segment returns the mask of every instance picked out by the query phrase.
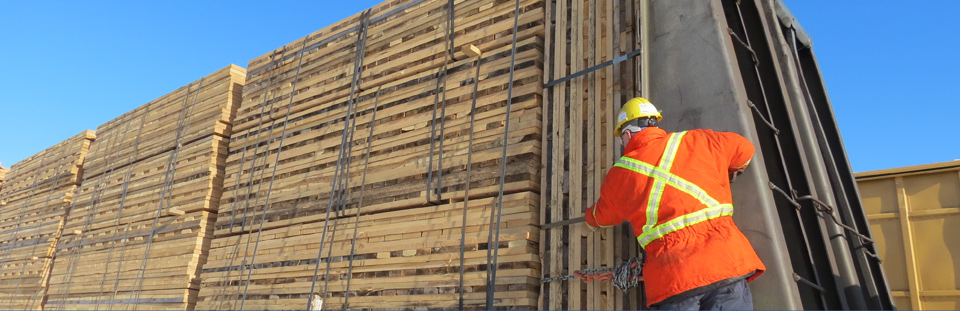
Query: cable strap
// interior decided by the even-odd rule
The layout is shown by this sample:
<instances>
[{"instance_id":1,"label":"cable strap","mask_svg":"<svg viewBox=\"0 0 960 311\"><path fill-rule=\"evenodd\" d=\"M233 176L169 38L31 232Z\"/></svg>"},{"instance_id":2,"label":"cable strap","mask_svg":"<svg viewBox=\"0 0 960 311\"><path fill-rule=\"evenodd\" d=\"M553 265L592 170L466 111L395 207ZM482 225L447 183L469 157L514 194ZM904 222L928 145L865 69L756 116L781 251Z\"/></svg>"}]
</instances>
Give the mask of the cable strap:
<instances>
[{"instance_id":1,"label":"cable strap","mask_svg":"<svg viewBox=\"0 0 960 311\"><path fill-rule=\"evenodd\" d=\"M544 88L549 88L558 84L574 79L592 72L621 62L638 55L642 52L642 49L637 49L627 54L622 55L613 59L575 73L559 79L549 82L544 85Z\"/></svg>"}]
</instances>

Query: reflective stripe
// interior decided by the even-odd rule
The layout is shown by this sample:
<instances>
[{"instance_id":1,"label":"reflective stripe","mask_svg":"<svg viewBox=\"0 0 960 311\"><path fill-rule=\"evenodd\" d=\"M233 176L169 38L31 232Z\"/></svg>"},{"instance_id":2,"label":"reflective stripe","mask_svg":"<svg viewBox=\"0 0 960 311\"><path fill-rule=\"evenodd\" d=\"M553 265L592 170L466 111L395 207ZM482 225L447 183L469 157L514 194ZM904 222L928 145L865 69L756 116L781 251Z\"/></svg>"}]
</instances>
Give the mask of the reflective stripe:
<instances>
[{"instance_id":1,"label":"reflective stripe","mask_svg":"<svg viewBox=\"0 0 960 311\"><path fill-rule=\"evenodd\" d=\"M608 226L602 225L598 222L600 221L596 221L597 217L596 216L596 212L597 208L595 206L592 210L592 213L593 217L597 223L597 225L601 228L607 228L615 226L613 225Z\"/></svg>"},{"instance_id":2,"label":"reflective stripe","mask_svg":"<svg viewBox=\"0 0 960 311\"><path fill-rule=\"evenodd\" d=\"M646 231L637 239L642 248L651 242L668 234L698 223L723 216L733 216L733 208L732 204L724 204L704 209L675 218L665 223L655 227L649 232Z\"/></svg>"},{"instance_id":3,"label":"reflective stripe","mask_svg":"<svg viewBox=\"0 0 960 311\"><path fill-rule=\"evenodd\" d=\"M623 168L654 178L654 188L648 200L647 222L642 228L642 232L638 238L638 242L644 247L651 242L673 232L704 221L720 217L733 215L733 204L721 204L715 199L710 196L700 187L668 171L671 167L683 133L679 135L672 135L660 163L659 167L634 159L625 156L618 160L614 166ZM671 186L694 197L701 203L707 206L707 208L672 219L660 225L656 225L660 202L662 198L663 184Z\"/></svg>"},{"instance_id":4,"label":"reflective stripe","mask_svg":"<svg viewBox=\"0 0 960 311\"><path fill-rule=\"evenodd\" d=\"M646 163L627 157L623 157L613 166L623 168L664 181L666 184L676 188L692 196L702 203L709 207L719 205L719 202L712 198L703 190L696 185L687 181L679 176L670 173Z\"/></svg>"},{"instance_id":5,"label":"reflective stripe","mask_svg":"<svg viewBox=\"0 0 960 311\"><path fill-rule=\"evenodd\" d=\"M748 159L745 163L738 168L738 170L742 170L747 167L750 163L752 159Z\"/></svg>"},{"instance_id":6,"label":"reflective stripe","mask_svg":"<svg viewBox=\"0 0 960 311\"><path fill-rule=\"evenodd\" d=\"M645 224L642 228L642 232L646 232L652 230L656 224L658 220L659 207L665 186L663 181L655 178L650 195L648 197L647 209L646 212L647 220ZM657 166L665 171L669 172L675 159L681 141L686 132L672 133L665 147L660 161Z\"/></svg>"}]
</instances>

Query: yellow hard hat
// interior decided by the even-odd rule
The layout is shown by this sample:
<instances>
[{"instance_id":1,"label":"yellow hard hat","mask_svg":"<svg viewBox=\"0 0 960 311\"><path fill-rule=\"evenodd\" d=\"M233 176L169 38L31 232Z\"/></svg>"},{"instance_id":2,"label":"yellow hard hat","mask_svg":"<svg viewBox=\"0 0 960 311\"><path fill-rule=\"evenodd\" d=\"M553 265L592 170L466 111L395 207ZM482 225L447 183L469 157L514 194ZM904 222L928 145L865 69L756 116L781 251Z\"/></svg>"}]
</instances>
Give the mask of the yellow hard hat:
<instances>
[{"instance_id":1,"label":"yellow hard hat","mask_svg":"<svg viewBox=\"0 0 960 311\"><path fill-rule=\"evenodd\" d=\"M656 117L658 122L662 120L662 116L659 110L647 99L639 97L628 100L622 107L617 117L617 125L615 129L615 135L619 137L622 133L622 129L627 122L636 119L641 118Z\"/></svg>"}]
</instances>

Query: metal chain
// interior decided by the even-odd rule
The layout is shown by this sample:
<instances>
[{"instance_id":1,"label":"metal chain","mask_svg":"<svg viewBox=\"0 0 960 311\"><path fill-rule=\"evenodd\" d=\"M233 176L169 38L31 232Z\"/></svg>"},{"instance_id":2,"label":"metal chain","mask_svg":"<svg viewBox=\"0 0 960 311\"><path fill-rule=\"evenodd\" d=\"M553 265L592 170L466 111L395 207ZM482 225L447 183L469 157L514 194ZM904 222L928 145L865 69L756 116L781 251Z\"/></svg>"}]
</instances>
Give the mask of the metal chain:
<instances>
[{"instance_id":1,"label":"metal chain","mask_svg":"<svg viewBox=\"0 0 960 311\"><path fill-rule=\"evenodd\" d=\"M597 276L608 272L612 272L612 277L611 281L615 287L623 291L638 287L642 274L642 261L638 258L634 257L617 266L612 267L590 268L575 271L575 274L542 278L540 283L545 283L559 281L564 281L573 279L582 278L581 276Z\"/></svg>"},{"instance_id":2,"label":"metal chain","mask_svg":"<svg viewBox=\"0 0 960 311\"><path fill-rule=\"evenodd\" d=\"M561 276L549 277L541 279L541 283L545 283L557 281L563 281L577 278L576 276L572 275L563 275Z\"/></svg>"}]
</instances>

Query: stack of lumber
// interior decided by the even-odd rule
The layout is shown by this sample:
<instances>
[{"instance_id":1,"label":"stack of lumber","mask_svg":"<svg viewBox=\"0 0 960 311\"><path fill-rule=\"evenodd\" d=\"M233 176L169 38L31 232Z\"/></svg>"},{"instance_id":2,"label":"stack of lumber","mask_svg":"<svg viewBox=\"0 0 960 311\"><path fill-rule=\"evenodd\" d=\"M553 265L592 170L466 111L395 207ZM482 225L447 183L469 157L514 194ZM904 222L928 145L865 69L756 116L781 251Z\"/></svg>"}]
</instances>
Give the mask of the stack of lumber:
<instances>
[{"instance_id":1,"label":"stack of lumber","mask_svg":"<svg viewBox=\"0 0 960 311\"><path fill-rule=\"evenodd\" d=\"M10 169L0 166L0 192L2 192L2 188L6 173Z\"/></svg>"},{"instance_id":2,"label":"stack of lumber","mask_svg":"<svg viewBox=\"0 0 960 311\"><path fill-rule=\"evenodd\" d=\"M74 192L82 178L82 164L92 141L96 138L95 132L87 130L40 152L13 165L6 177L5 185L0 195L0 309L40 309L49 274L52 256L63 229L65 219L69 213L70 202L74 199Z\"/></svg>"},{"instance_id":3,"label":"stack of lumber","mask_svg":"<svg viewBox=\"0 0 960 311\"><path fill-rule=\"evenodd\" d=\"M541 199L541 223L554 223L583 216L583 211L596 202L604 176L622 152L614 146L613 130L616 124L614 117L623 103L630 98L642 95L641 56L633 57L545 89L543 128L545 134ZM548 10L545 41L549 51L545 56L544 82L559 80L640 49L640 42L636 33L640 2L619 0L611 1L587 0L551 0L546 3ZM638 245L631 229L625 225L590 232L578 224L564 227L555 227L543 230L541 247L543 275L549 277L568 275L579 269L613 267L639 255ZM635 289L625 293L613 287L611 282L583 282L574 280L549 282L542 285L541 309L559 310L636 310L643 306L641 292Z\"/></svg>"},{"instance_id":4,"label":"stack of lumber","mask_svg":"<svg viewBox=\"0 0 960 311\"><path fill-rule=\"evenodd\" d=\"M446 204L360 216L359 222L353 217L332 220L327 238L321 241L324 222L305 223L263 231L257 252L257 265L249 276L250 269L231 270L231 266L237 266L253 252L255 235L241 235L215 240L211 247L234 250L238 255L230 266L230 257L219 264L212 257L203 274L205 284L230 283L208 292L205 286L203 294L210 299L201 301L197 309L239 309L242 302L244 309L306 309L315 269L319 276L313 292L331 294L323 303L325 309L341 309L347 289L347 276L351 275L349 307L353 309L409 309L413 308L446 309L457 308L459 282L461 229L463 225L463 201ZM505 195L503 204L497 287L498 306L528 309L536 305L536 290L539 285L539 268L536 242L539 231L537 227L539 196L531 191ZM490 216L497 206L495 198L469 200L466 225L464 290L465 306L483 306L485 299L487 248ZM323 242L323 260L318 264L316 259ZM246 291L246 301L241 300ZM354 229L357 233L354 245Z\"/></svg>"},{"instance_id":5,"label":"stack of lumber","mask_svg":"<svg viewBox=\"0 0 960 311\"><path fill-rule=\"evenodd\" d=\"M230 65L131 111L98 127L101 139L92 145L85 178L64 229L67 234L58 245L45 309L190 309L195 301L199 270L204 263L222 188L223 169L227 154L227 139L244 84L245 69Z\"/></svg>"},{"instance_id":6,"label":"stack of lumber","mask_svg":"<svg viewBox=\"0 0 960 311\"><path fill-rule=\"evenodd\" d=\"M518 212L516 223L501 225L501 267L496 286L496 308L536 308L537 282L540 268L535 246L539 239L529 226L537 223L524 217L538 215L539 202L529 202L540 191L543 4L540 0L521 0L511 96L509 96L515 1L455 1L451 45L447 1L404 0L386 2L250 61L244 97L235 122L215 234L200 292L199 309L303 309L315 294L325 301L324 309L343 309L345 296L350 296L349 307L383 309L456 308L459 283L460 206L469 191L470 220L466 245L486 247L491 209L502 185L504 194L503 214ZM467 249L467 308L484 307L485 283L476 268L487 261L485 251ZM355 221L364 235L357 244L352 285L348 288L343 280ZM318 261L332 261L331 273L322 268L317 287L311 292L314 268ZM506 163L503 181L501 185L501 164ZM471 109L476 86L476 109ZM504 142L504 131L509 123L509 132ZM389 219L406 219L392 224Z\"/></svg>"}]
</instances>

